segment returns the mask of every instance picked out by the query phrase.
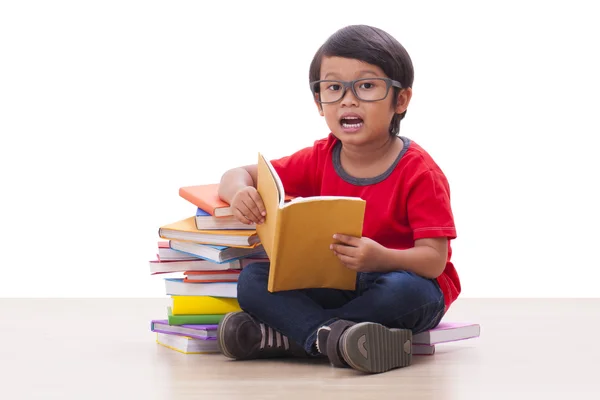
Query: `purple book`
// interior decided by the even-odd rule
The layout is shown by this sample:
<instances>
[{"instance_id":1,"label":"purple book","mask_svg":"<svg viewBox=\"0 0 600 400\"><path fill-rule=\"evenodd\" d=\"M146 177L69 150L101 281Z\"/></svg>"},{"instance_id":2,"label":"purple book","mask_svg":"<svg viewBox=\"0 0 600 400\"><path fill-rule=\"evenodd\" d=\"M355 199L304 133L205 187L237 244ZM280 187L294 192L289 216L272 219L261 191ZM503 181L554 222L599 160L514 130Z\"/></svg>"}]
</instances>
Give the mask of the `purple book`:
<instances>
[{"instance_id":1,"label":"purple book","mask_svg":"<svg viewBox=\"0 0 600 400\"><path fill-rule=\"evenodd\" d=\"M167 320L151 320L151 331L161 333L190 337L191 338L205 340L216 340L217 324L205 325L169 325Z\"/></svg>"},{"instance_id":2,"label":"purple book","mask_svg":"<svg viewBox=\"0 0 600 400\"><path fill-rule=\"evenodd\" d=\"M430 330L413 335L413 344L421 344L432 345L440 343L450 342L474 338L480 336L480 325L475 323L453 322L447 322L443 321L438 324L438 326Z\"/></svg>"}]
</instances>

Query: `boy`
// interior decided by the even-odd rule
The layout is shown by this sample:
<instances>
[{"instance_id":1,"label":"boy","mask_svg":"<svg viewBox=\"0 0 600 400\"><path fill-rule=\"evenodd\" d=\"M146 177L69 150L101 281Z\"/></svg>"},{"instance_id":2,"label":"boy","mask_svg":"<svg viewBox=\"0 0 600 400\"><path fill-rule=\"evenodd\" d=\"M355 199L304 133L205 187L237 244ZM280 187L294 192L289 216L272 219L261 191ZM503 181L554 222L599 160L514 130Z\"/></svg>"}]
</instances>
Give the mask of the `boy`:
<instances>
[{"instance_id":1,"label":"boy","mask_svg":"<svg viewBox=\"0 0 600 400\"><path fill-rule=\"evenodd\" d=\"M398 133L412 94L413 70L411 59L403 46L387 33L377 28L360 25L343 28L331 36L315 54L309 73L310 86L320 115L324 117L331 132L326 138L315 141L314 145L272 162L288 194L295 196L336 195L361 197L367 202L362 237L335 236L342 244L332 244L330 248L348 268L358 271L356 290L310 289L270 293L267 289L269 263L256 263L243 268L238 283L238 301L244 312L230 313L223 318L218 329L219 348L225 356L235 359L247 359L292 356L326 356L334 367L349 367L368 373L377 373L410 365L412 335L435 327L460 292L460 283L452 262L450 240L456 237L448 184L443 172L420 146ZM263 202L256 190L257 167L253 165L232 169L223 174L218 195L232 206L235 217L245 223L262 223L266 215Z\"/></svg>"}]
</instances>

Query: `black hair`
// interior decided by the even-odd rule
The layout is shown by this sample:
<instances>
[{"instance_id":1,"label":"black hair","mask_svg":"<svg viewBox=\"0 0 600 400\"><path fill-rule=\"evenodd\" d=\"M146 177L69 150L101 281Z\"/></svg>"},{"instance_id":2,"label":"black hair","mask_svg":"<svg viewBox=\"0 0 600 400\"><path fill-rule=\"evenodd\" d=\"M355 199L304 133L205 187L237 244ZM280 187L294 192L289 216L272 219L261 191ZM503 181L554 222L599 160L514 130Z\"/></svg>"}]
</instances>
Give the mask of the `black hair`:
<instances>
[{"instance_id":1,"label":"black hair","mask_svg":"<svg viewBox=\"0 0 600 400\"><path fill-rule=\"evenodd\" d=\"M331 35L315 54L309 69L309 83L320 79L321 62L323 57L339 57L356 59L380 67L388 77L401 83L403 88L408 88L413 86L414 73L412 61L407 51L395 38L381 29L365 25L352 25L343 28ZM399 131L400 121L405 117L406 111L401 114L394 114L389 129L390 135L397 135ZM397 96L400 89L394 87L393 105L396 106Z\"/></svg>"}]
</instances>

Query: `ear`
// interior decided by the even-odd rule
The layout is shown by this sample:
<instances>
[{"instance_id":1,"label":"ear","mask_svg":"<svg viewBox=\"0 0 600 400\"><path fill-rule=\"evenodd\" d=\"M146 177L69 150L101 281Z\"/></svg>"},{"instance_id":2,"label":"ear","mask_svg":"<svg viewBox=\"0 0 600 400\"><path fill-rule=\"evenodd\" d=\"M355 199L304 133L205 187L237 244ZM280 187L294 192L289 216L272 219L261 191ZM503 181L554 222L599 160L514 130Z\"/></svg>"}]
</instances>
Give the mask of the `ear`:
<instances>
[{"instance_id":1,"label":"ear","mask_svg":"<svg viewBox=\"0 0 600 400\"><path fill-rule=\"evenodd\" d=\"M318 98L318 94L315 94L314 96L314 100L319 112L320 116L324 116L324 115L323 111L322 106L317 100Z\"/></svg>"},{"instance_id":2,"label":"ear","mask_svg":"<svg viewBox=\"0 0 600 400\"><path fill-rule=\"evenodd\" d=\"M396 105L394 109L395 113L397 114L401 114L406 111L410 102L412 95L412 88L406 88L400 90L397 97Z\"/></svg>"}]
</instances>

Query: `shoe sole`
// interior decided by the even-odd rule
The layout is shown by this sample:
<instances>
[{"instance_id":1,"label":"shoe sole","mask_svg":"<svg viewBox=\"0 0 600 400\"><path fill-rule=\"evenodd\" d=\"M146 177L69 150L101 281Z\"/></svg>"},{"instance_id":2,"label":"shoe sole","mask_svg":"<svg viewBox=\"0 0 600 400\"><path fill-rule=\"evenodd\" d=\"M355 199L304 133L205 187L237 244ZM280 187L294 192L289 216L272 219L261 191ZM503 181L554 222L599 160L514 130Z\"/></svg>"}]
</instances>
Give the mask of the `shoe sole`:
<instances>
[{"instance_id":1,"label":"shoe sole","mask_svg":"<svg viewBox=\"0 0 600 400\"><path fill-rule=\"evenodd\" d=\"M224 339L223 334L224 330L222 329L226 324L229 318L241 312L237 311L239 312L234 312L226 314L223 318L218 325L217 335L218 341L217 345L220 352L224 355L229 358L235 358L231 353L227 351L226 347L224 345Z\"/></svg>"},{"instance_id":2,"label":"shoe sole","mask_svg":"<svg viewBox=\"0 0 600 400\"><path fill-rule=\"evenodd\" d=\"M409 366L412 362L412 331L408 329L391 329L379 324L367 322L357 324L347 329L340 339L340 349L342 356L349 366L360 371L370 373L379 373L398 368Z\"/></svg>"}]
</instances>

